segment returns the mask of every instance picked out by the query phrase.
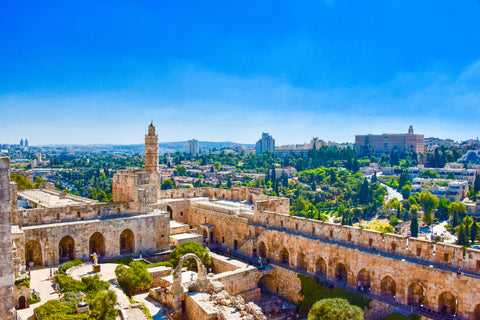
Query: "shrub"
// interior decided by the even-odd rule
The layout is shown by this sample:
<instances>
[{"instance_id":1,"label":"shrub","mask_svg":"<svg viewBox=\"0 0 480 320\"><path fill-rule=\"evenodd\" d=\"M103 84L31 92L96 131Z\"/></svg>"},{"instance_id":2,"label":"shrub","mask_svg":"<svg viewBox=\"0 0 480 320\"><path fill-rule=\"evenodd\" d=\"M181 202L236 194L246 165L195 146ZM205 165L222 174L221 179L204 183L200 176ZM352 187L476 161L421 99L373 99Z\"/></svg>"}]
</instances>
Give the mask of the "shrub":
<instances>
[{"instance_id":1,"label":"shrub","mask_svg":"<svg viewBox=\"0 0 480 320\"><path fill-rule=\"evenodd\" d=\"M147 271L144 263L133 261L135 262L130 263L130 268L123 265L116 266L115 272L119 284L130 298L134 292L148 289L153 279L149 272Z\"/></svg>"},{"instance_id":2,"label":"shrub","mask_svg":"<svg viewBox=\"0 0 480 320\"><path fill-rule=\"evenodd\" d=\"M117 314L115 307L117 299L117 297L114 291L109 290L107 291L101 291L97 293L91 302L89 302L90 310L90 316L94 319L104 319L108 318L115 319Z\"/></svg>"},{"instance_id":3,"label":"shrub","mask_svg":"<svg viewBox=\"0 0 480 320\"><path fill-rule=\"evenodd\" d=\"M77 259L63 263L59 268L58 271L61 274L65 274L66 271L71 268L75 266L79 265L83 263L83 261Z\"/></svg>"},{"instance_id":4,"label":"shrub","mask_svg":"<svg viewBox=\"0 0 480 320\"><path fill-rule=\"evenodd\" d=\"M34 309L34 312L39 320L84 320L88 319L88 314L77 314L74 307L69 306L69 305L58 300L49 300L44 304Z\"/></svg>"},{"instance_id":5,"label":"shrub","mask_svg":"<svg viewBox=\"0 0 480 320\"><path fill-rule=\"evenodd\" d=\"M184 242L181 246L174 249L170 254L171 260L170 259L171 264L175 267L177 266L181 257L188 253L192 253L198 256L202 262L204 266L208 269L213 268L213 262L210 257L209 252L210 252L208 248L204 248L201 244L194 242ZM188 269L193 269L197 266L193 259L188 259L190 260L185 261L184 265L186 265Z\"/></svg>"},{"instance_id":6,"label":"shrub","mask_svg":"<svg viewBox=\"0 0 480 320\"><path fill-rule=\"evenodd\" d=\"M333 299L324 299L316 302L312 307L310 312L308 316L308 320L364 320L364 313L362 309L357 306L352 306L347 300L343 299L335 298Z\"/></svg>"},{"instance_id":7,"label":"shrub","mask_svg":"<svg viewBox=\"0 0 480 320\"><path fill-rule=\"evenodd\" d=\"M30 288L30 279L29 277L26 277L18 279L15 282L15 286L19 287L23 286L29 288Z\"/></svg>"},{"instance_id":8,"label":"shrub","mask_svg":"<svg viewBox=\"0 0 480 320\"><path fill-rule=\"evenodd\" d=\"M172 267L173 269L173 266L171 262L167 261L162 261L164 262L159 262L148 264L146 264L146 268L151 268L161 266Z\"/></svg>"}]
</instances>

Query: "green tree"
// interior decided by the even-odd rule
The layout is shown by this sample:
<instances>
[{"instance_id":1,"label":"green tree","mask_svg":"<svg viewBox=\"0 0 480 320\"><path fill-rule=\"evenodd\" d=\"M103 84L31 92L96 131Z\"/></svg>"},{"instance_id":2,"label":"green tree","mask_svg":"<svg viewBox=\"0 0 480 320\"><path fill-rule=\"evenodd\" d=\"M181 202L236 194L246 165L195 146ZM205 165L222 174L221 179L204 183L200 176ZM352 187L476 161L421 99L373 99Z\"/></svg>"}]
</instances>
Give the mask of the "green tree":
<instances>
[{"instance_id":1,"label":"green tree","mask_svg":"<svg viewBox=\"0 0 480 320\"><path fill-rule=\"evenodd\" d=\"M17 184L17 188L18 190L22 190L31 189L35 187L32 181L19 174L12 174L14 173L10 174L10 180L16 182Z\"/></svg>"},{"instance_id":2,"label":"green tree","mask_svg":"<svg viewBox=\"0 0 480 320\"><path fill-rule=\"evenodd\" d=\"M473 246L474 243L475 245L475 240L478 234L478 226L477 222L473 221L472 225L470 229L470 238Z\"/></svg>"},{"instance_id":3,"label":"green tree","mask_svg":"<svg viewBox=\"0 0 480 320\"><path fill-rule=\"evenodd\" d=\"M426 170L420 173L420 177L423 178L433 178L438 179L440 177L438 173L436 171L432 170L428 169L430 170Z\"/></svg>"},{"instance_id":4,"label":"green tree","mask_svg":"<svg viewBox=\"0 0 480 320\"><path fill-rule=\"evenodd\" d=\"M436 217L441 221L448 220L450 215L449 213L449 209L448 209L451 203L449 199L445 198L440 198L439 201L438 209L436 213Z\"/></svg>"},{"instance_id":5,"label":"green tree","mask_svg":"<svg viewBox=\"0 0 480 320\"><path fill-rule=\"evenodd\" d=\"M115 272L119 284L130 298L136 291L148 289L153 279L149 272L147 270L145 264L137 261L132 261L128 268L124 265L118 265L115 270Z\"/></svg>"},{"instance_id":6,"label":"green tree","mask_svg":"<svg viewBox=\"0 0 480 320\"><path fill-rule=\"evenodd\" d=\"M457 244L463 246L468 246L468 241L467 237L466 228L464 224L460 224L457 235L458 235L458 237Z\"/></svg>"},{"instance_id":7,"label":"green tree","mask_svg":"<svg viewBox=\"0 0 480 320\"><path fill-rule=\"evenodd\" d=\"M474 192L475 194L479 192L480 192L480 173L477 173L475 177L474 186Z\"/></svg>"},{"instance_id":8,"label":"green tree","mask_svg":"<svg viewBox=\"0 0 480 320\"><path fill-rule=\"evenodd\" d=\"M411 236L414 237L418 237L418 220L416 216L417 215L414 215L411 222L411 228L410 226L411 232Z\"/></svg>"},{"instance_id":9,"label":"green tree","mask_svg":"<svg viewBox=\"0 0 480 320\"><path fill-rule=\"evenodd\" d=\"M105 318L115 319L117 312L115 308L117 297L114 291L109 290L107 291L102 291L96 294L95 298L93 300L90 304L90 316L96 319L107 319Z\"/></svg>"},{"instance_id":10,"label":"green tree","mask_svg":"<svg viewBox=\"0 0 480 320\"><path fill-rule=\"evenodd\" d=\"M162 182L161 186L161 190L166 190L173 189L174 187L174 181L173 183L172 179L166 179L166 180Z\"/></svg>"},{"instance_id":11,"label":"green tree","mask_svg":"<svg viewBox=\"0 0 480 320\"><path fill-rule=\"evenodd\" d=\"M181 257L188 253L192 253L196 255L202 262L204 266L208 269L213 268L213 263L209 254L209 248L204 248L201 244L194 242L184 242L181 246L176 248L171 252L170 257L170 261L175 268L177 266ZM196 262L192 259L188 259L184 264L190 269L196 269Z\"/></svg>"},{"instance_id":12,"label":"green tree","mask_svg":"<svg viewBox=\"0 0 480 320\"><path fill-rule=\"evenodd\" d=\"M406 185L402 187L401 192L402 196L404 199L408 199L409 195L410 197L411 187L408 185Z\"/></svg>"},{"instance_id":13,"label":"green tree","mask_svg":"<svg viewBox=\"0 0 480 320\"><path fill-rule=\"evenodd\" d=\"M425 190L420 193L419 198L420 203L423 208L424 212L423 221L428 224L432 223L433 221L433 215L432 213L434 209L438 207L439 201L437 197L433 195L430 191L426 190Z\"/></svg>"},{"instance_id":14,"label":"green tree","mask_svg":"<svg viewBox=\"0 0 480 320\"><path fill-rule=\"evenodd\" d=\"M175 172L173 173L177 176L185 176L187 175L187 171L185 167L181 165L177 165L176 168Z\"/></svg>"},{"instance_id":15,"label":"green tree","mask_svg":"<svg viewBox=\"0 0 480 320\"><path fill-rule=\"evenodd\" d=\"M215 170L216 169L218 171L219 171L221 167L221 163L217 161L214 163Z\"/></svg>"},{"instance_id":16,"label":"green tree","mask_svg":"<svg viewBox=\"0 0 480 320\"><path fill-rule=\"evenodd\" d=\"M400 174L398 184L398 190L402 190L402 189L409 181L409 179L407 171L405 171Z\"/></svg>"},{"instance_id":17,"label":"green tree","mask_svg":"<svg viewBox=\"0 0 480 320\"><path fill-rule=\"evenodd\" d=\"M363 320L364 316L364 312L361 308L357 306L353 306L345 299L335 298L330 299L323 299L316 302L312 307L310 311L308 316L308 320Z\"/></svg>"}]
</instances>

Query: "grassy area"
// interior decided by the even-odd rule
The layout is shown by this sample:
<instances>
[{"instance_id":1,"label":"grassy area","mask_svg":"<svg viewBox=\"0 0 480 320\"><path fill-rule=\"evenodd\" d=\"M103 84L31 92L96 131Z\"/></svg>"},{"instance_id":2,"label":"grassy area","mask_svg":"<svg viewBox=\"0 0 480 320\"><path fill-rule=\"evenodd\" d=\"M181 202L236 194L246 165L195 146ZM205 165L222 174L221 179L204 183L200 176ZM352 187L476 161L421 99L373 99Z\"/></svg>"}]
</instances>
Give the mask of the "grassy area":
<instances>
[{"instance_id":1,"label":"grassy area","mask_svg":"<svg viewBox=\"0 0 480 320\"><path fill-rule=\"evenodd\" d=\"M352 305L356 305L363 309L370 306L369 305L372 300L357 293L351 292L345 289L336 287L330 288L317 283L313 278L299 274L297 275L301 282L301 289L300 293L303 297L303 299L299 304L300 311L302 317L306 317L308 311L313 305L313 304L319 300L327 298L340 298L347 299Z\"/></svg>"},{"instance_id":2,"label":"grassy area","mask_svg":"<svg viewBox=\"0 0 480 320\"><path fill-rule=\"evenodd\" d=\"M415 314L407 317L397 313L393 313L381 319L382 320L420 320L422 317L418 315Z\"/></svg>"},{"instance_id":3,"label":"grassy area","mask_svg":"<svg viewBox=\"0 0 480 320\"><path fill-rule=\"evenodd\" d=\"M395 231L394 227L390 225L390 223L388 219L384 219L380 220L374 220L369 223L365 228L366 229L374 230L379 231L385 233L395 233Z\"/></svg>"}]
</instances>

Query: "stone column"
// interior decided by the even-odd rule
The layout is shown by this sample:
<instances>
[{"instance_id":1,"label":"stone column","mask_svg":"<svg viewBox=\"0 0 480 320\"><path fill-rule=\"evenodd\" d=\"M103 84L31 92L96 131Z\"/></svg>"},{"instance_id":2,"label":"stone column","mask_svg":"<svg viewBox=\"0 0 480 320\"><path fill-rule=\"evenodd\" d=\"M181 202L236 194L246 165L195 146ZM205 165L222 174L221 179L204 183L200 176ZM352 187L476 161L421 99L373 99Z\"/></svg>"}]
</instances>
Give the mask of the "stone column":
<instances>
[{"instance_id":1,"label":"stone column","mask_svg":"<svg viewBox=\"0 0 480 320\"><path fill-rule=\"evenodd\" d=\"M2 257L0 260L0 319L12 320L15 319L14 281L12 248L11 225L11 219L10 214L11 210L10 197L10 193L9 158L0 158L0 257Z\"/></svg>"}]
</instances>

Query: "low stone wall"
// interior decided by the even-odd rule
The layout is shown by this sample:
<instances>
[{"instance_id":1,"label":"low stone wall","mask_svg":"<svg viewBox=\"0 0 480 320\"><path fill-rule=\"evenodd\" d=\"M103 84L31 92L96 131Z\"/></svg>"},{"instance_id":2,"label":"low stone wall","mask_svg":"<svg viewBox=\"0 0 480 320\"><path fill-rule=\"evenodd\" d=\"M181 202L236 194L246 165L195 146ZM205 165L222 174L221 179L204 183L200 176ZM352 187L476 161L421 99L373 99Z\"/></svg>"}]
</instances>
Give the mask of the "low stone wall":
<instances>
[{"instance_id":1,"label":"low stone wall","mask_svg":"<svg viewBox=\"0 0 480 320\"><path fill-rule=\"evenodd\" d=\"M149 268L147 269L150 274L153 278L153 280L150 286L150 288L161 287L159 286L164 286L166 281L161 278L168 276L173 273L172 272L172 267L160 266L159 267Z\"/></svg>"}]
</instances>

